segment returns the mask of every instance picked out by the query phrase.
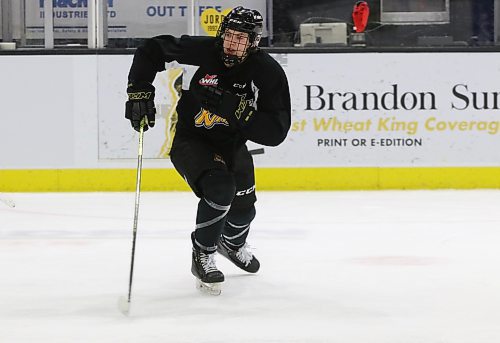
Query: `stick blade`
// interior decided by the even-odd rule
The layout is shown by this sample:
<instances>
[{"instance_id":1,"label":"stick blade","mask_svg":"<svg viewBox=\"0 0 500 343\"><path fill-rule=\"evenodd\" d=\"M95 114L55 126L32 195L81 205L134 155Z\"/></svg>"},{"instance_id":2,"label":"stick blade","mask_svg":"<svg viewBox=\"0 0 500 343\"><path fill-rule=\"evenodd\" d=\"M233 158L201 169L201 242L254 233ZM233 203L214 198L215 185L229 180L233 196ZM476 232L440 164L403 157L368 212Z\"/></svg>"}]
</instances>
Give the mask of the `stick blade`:
<instances>
[{"instance_id":1,"label":"stick blade","mask_svg":"<svg viewBox=\"0 0 500 343\"><path fill-rule=\"evenodd\" d=\"M15 205L14 201L8 198L0 198L0 201L7 205L8 206L12 208L16 207L15 206Z\"/></svg>"},{"instance_id":2,"label":"stick blade","mask_svg":"<svg viewBox=\"0 0 500 343\"><path fill-rule=\"evenodd\" d=\"M130 312L130 303L126 297L122 296L118 299L118 308L123 315L128 316Z\"/></svg>"}]
</instances>

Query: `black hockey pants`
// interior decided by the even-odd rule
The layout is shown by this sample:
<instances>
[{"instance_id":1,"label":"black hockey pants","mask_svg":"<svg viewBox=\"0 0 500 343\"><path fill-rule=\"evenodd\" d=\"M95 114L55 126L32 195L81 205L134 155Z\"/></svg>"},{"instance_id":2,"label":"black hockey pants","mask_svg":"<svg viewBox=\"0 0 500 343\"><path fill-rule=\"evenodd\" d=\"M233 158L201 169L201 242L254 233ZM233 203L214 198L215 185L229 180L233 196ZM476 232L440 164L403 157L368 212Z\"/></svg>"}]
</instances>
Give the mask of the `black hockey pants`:
<instances>
[{"instance_id":1,"label":"black hockey pants","mask_svg":"<svg viewBox=\"0 0 500 343\"><path fill-rule=\"evenodd\" d=\"M236 248L244 244L248 235L250 224L255 216L255 182L253 160L245 145L240 146L235 152L228 152L216 148L196 137L188 136L177 133L174 139L171 152L171 160L179 174L186 180L196 195L200 198L197 211L194 246L208 253L215 252L218 240L223 236L230 247Z\"/></svg>"}]
</instances>

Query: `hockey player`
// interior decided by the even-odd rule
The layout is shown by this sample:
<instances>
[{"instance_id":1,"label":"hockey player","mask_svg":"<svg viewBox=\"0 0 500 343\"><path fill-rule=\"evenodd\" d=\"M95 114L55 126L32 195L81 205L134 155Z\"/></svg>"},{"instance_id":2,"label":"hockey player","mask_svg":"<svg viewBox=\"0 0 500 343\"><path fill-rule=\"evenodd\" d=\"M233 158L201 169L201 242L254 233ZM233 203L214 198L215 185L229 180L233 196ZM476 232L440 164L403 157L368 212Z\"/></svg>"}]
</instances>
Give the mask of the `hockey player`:
<instances>
[{"instance_id":1,"label":"hockey player","mask_svg":"<svg viewBox=\"0 0 500 343\"><path fill-rule=\"evenodd\" d=\"M192 273L200 282L199 287L208 287L215 295L220 293L219 284L224 281L224 274L216 268L214 256L216 250L244 271L254 273L259 270L260 264L256 257L250 252L246 243L250 225L256 214L254 205L256 198L253 160L244 143L248 140L267 146L275 146L283 142L290 127L291 111L288 83L283 69L270 55L258 48L262 32L263 19L258 11L239 6L235 8L223 19L216 37L192 36L183 35L180 39L169 35L158 36L147 40L136 52L128 77L126 115L135 130L139 130L142 120L146 122L144 130L155 125L154 88L152 84L156 74L165 69L165 63L174 62L198 67L190 79L182 81L185 86L177 106L178 120L170 156L175 168L199 198L195 230L191 233L192 246Z\"/></svg>"}]
</instances>

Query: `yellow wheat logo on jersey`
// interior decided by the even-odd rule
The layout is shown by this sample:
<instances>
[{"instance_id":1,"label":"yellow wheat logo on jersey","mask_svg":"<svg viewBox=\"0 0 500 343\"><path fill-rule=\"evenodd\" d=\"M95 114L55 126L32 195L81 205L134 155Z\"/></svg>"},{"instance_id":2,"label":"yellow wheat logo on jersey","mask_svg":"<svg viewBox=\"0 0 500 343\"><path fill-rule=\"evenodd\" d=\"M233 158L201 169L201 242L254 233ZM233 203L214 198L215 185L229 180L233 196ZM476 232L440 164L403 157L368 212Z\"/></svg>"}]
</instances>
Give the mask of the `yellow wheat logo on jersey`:
<instances>
[{"instance_id":1,"label":"yellow wheat logo on jersey","mask_svg":"<svg viewBox=\"0 0 500 343\"><path fill-rule=\"evenodd\" d=\"M226 119L225 119L214 114L204 109L202 109L197 115L194 119L195 119L195 126L198 127L204 127L208 129L210 129L215 126L215 125L220 124L227 126L229 126L229 124Z\"/></svg>"}]
</instances>

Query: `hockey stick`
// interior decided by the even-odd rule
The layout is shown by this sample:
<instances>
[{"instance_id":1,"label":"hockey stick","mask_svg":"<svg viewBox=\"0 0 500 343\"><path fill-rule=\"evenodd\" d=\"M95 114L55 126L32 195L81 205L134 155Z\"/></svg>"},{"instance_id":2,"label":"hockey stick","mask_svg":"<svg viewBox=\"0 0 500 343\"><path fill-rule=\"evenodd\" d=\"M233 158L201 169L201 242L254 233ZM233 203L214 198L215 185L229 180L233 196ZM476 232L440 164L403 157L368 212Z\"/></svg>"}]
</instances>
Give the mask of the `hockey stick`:
<instances>
[{"instance_id":1,"label":"hockey stick","mask_svg":"<svg viewBox=\"0 0 500 343\"><path fill-rule=\"evenodd\" d=\"M252 155L264 154L264 150L263 148L259 148L257 149L249 150L249 153Z\"/></svg>"},{"instance_id":2,"label":"hockey stick","mask_svg":"<svg viewBox=\"0 0 500 343\"><path fill-rule=\"evenodd\" d=\"M132 245L131 260L129 280L129 285L128 294L127 298L123 297L120 297L118 306L120 310L124 315L128 315L130 310L131 298L134 265L137 230L139 208L140 194L141 177L142 165L143 143L144 130L145 120L141 122L139 133L138 161L137 168L136 184L135 205L133 228L133 236Z\"/></svg>"},{"instance_id":3,"label":"hockey stick","mask_svg":"<svg viewBox=\"0 0 500 343\"><path fill-rule=\"evenodd\" d=\"M16 207L15 206L15 202L12 199L5 197L4 196L0 194L1 198L0 196L0 202L2 202L8 206L12 208Z\"/></svg>"}]
</instances>

